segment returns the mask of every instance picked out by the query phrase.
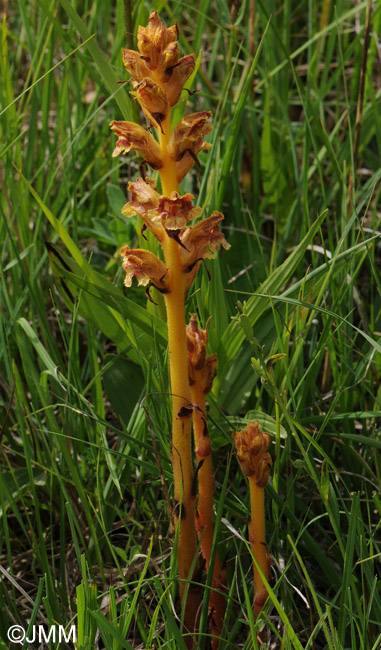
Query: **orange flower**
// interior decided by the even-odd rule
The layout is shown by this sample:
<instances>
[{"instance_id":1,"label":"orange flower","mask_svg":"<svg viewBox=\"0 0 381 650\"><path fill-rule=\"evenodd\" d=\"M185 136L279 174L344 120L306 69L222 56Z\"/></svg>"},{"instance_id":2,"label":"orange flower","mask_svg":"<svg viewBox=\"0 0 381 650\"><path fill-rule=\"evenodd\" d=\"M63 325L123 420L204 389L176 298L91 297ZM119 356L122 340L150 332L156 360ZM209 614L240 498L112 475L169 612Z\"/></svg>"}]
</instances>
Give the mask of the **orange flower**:
<instances>
[{"instance_id":1,"label":"orange flower","mask_svg":"<svg viewBox=\"0 0 381 650\"><path fill-rule=\"evenodd\" d=\"M149 251L141 249L131 249L126 245L121 248L120 253L123 257L123 268L126 272L124 283L129 288L132 283L132 277L135 276L138 281L138 285L146 286L150 284L163 293L168 293L170 289L169 282L169 274L167 269L163 262L157 258L154 254Z\"/></svg>"},{"instance_id":2,"label":"orange flower","mask_svg":"<svg viewBox=\"0 0 381 650\"><path fill-rule=\"evenodd\" d=\"M183 271L188 274L186 284L187 290L193 281L199 266L202 259L213 258L215 253L220 245L225 249L229 249L230 245L226 241L224 235L219 230L219 224L224 218L221 213L214 211L210 217L199 222L193 227L188 227L180 236L181 242L183 246L181 250L181 258Z\"/></svg>"},{"instance_id":3,"label":"orange flower","mask_svg":"<svg viewBox=\"0 0 381 650\"><path fill-rule=\"evenodd\" d=\"M165 84L165 89L169 104L171 107L177 104L181 92L185 83L192 73L195 67L195 58L194 53L181 58L176 65L170 66L166 68L162 76Z\"/></svg>"},{"instance_id":4,"label":"orange flower","mask_svg":"<svg viewBox=\"0 0 381 650\"><path fill-rule=\"evenodd\" d=\"M172 159L176 161L180 161L187 151L191 150L196 154L200 150L206 146L211 146L204 142L202 136L211 132L212 128L206 121L211 117L211 112L207 111L190 114L184 117L176 126L171 137L169 148L169 153Z\"/></svg>"},{"instance_id":5,"label":"orange flower","mask_svg":"<svg viewBox=\"0 0 381 650\"><path fill-rule=\"evenodd\" d=\"M165 93L160 86L149 78L144 78L141 82L137 83L135 81L136 92L132 92L131 94L135 95L145 115L152 125L158 128L162 129L161 124L165 119L168 113L169 107L167 98Z\"/></svg>"},{"instance_id":6,"label":"orange flower","mask_svg":"<svg viewBox=\"0 0 381 650\"><path fill-rule=\"evenodd\" d=\"M151 73L144 61L139 53L133 50L126 49L122 49L122 56L123 64L135 81L140 81L146 77L151 77Z\"/></svg>"},{"instance_id":7,"label":"orange flower","mask_svg":"<svg viewBox=\"0 0 381 650\"><path fill-rule=\"evenodd\" d=\"M141 217L144 223L143 231L147 228L152 232L161 243L163 239L164 233L160 223L156 223L151 219L151 215L157 207L159 203L160 196L156 190L156 184L154 180L147 177L144 180L139 178L134 182L129 182L128 187L131 194L131 200L122 207L122 214L127 217L137 215Z\"/></svg>"},{"instance_id":8,"label":"orange flower","mask_svg":"<svg viewBox=\"0 0 381 650\"><path fill-rule=\"evenodd\" d=\"M162 153L158 144L151 135L140 126L132 122L114 120L110 124L111 129L115 131L118 138L113 154L113 158L117 156L121 153L127 153L131 150L135 150L140 151L148 164L154 169L159 169L162 165Z\"/></svg>"},{"instance_id":9,"label":"orange flower","mask_svg":"<svg viewBox=\"0 0 381 650\"><path fill-rule=\"evenodd\" d=\"M197 317L194 313L190 319L189 324L186 328L187 338L188 361L190 366L195 370L199 370L204 366L206 355L206 349L208 337L207 335L208 323L205 330L200 329L197 322Z\"/></svg>"},{"instance_id":10,"label":"orange flower","mask_svg":"<svg viewBox=\"0 0 381 650\"><path fill-rule=\"evenodd\" d=\"M196 380L195 371L199 372L197 380L201 386L204 394L208 394L212 387L213 380L216 375L217 369L217 355L215 354L206 357L206 351L208 336L207 332L208 328L208 322L205 331L199 328L196 315L192 315L189 324L186 328L187 338L188 366L188 370L190 385L194 385Z\"/></svg>"},{"instance_id":11,"label":"orange flower","mask_svg":"<svg viewBox=\"0 0 381 650\"><path fill-rule=\"evenodd\" d=\"M191 168L195 162L198 162L197 155L202 149L210 148L211 144L204 141L203 136L211 132L212 128L210 125L206 124L206 120L212 117L210 111L202 111L202 112L190 114L186 116L178 123L173 132L170 141L168 149L171 158L177 162L176 169L178 183L182 180L185 175Z\"/></svg>"},{"instance_id":12,"label":"orange flower","mask_svg":"<svg viewBox=\"0 0 381 650\"><path fill-rule=\"evenodd\" d=\"M145 224L156 236L161 242L163 239L163 228L168 234L173 235L167 231L180 231L184 229L188 222L199 217L201 213L201 208L192 206L193 195L189 194L181 196L174 190L169 197L159 195L155 188L156 186L153 180L146 178L145 180L139 179L135 182L129 182L129 190L131 194L131 201L122 208L122 213L127 217L137 214L142 218Z\"/></svg>"},{"instance_id":13,"label":"orange flower","mask_svg":"<svg viewBox=\"0 0 381 650\"><path fill-rule=\"evenodd\" d=\"M269 434L262 432L259 426L258 422L250 422L245 429L235 434L235 442L237 450L237 456L241 466L242 471L248 476L255 476L255 482L258 487L263 487L266 485L272 464L271 457L267 452L271 440Z\"/></svg>"},{"instance_id":14,"label":"orange flower","mask_svg":"<svg viewBox=\"0 0 381 650\"><path fill-rule=\"evenodd\" d=\"M174 190L169 197L164 196L160 197L157 213L160 215L160 221L166 230L183 230L188 222L198 218L203 210L199 207L193 207L192 204L193 195L189 194L181 196L176 192Z\"/></svg>"}]
</instances>

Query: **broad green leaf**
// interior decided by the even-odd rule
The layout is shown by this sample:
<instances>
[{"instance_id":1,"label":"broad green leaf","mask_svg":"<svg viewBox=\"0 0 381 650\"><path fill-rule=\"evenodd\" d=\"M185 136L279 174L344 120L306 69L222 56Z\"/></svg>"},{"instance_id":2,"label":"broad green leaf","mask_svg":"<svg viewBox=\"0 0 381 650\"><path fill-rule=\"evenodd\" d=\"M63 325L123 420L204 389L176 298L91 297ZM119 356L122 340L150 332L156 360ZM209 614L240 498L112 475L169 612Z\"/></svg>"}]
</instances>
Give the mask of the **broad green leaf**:
<instances>
[{"instance_id":1,"label":"broad green leaf","mask_svg":"<svg viewBox=\"0 0 381 650\"><path fill-rule=\"evenodd\" d=\"M120 217L122 208L126 203L126 198L124 193L119 186L114 184L110 183L107 186L107 195L109 204L115 216Z\"/></svg>"},{"instance_id":2,"label":"broad green leaf","mask_svg":"<svg viewBox=\"0 0 381 650\"><path fill-rule=\"evenodd\" d=\"M211 428L211 433L213 444L213 450L217 450L221 447L226 445L234 432L243 429L251 422L259 421L258 422L262 430L268 433L275 438L276 432L276 423L275 419L260 411L256 410L251 410L246 413L245 417L229 416L218 422L218 429L215 427ZM280 435L284 440L287 436L287 430L280 424Z\"/></svg>"},{"instance_id":3,"label":"broad green leaf","mask_svg":"<svg viewBox=\"0 0 381 650\"><path fill-rule=\"evenodd\" d=\"M3 493L3 505L5 509L20 498L27 492L31 490L31 486L30 482L29 473L27 468L16 468L11 471L5 471L1 473L0 482L1 489ZM34 485L41 486L46 485L47 479L47 473L44 471L35 469L37 470L33 470L33 479ZM3 514L3 510L0 506L0 518Z\"/></svg>"},{"instance_id":4,"label":"broad green leaf","mask_svg":"<svg viewBox=\"0 0 381 650\"><path fill-rule=\"evenodd\" d=\"M140 366L121 356L111 355L106 355L105 360L108 366L103 375L105 391L115 412L121 417L125 425L128 425L132 414L135 407L140 398L145 387L145 381Z\"/></svg>"}]
</instances>

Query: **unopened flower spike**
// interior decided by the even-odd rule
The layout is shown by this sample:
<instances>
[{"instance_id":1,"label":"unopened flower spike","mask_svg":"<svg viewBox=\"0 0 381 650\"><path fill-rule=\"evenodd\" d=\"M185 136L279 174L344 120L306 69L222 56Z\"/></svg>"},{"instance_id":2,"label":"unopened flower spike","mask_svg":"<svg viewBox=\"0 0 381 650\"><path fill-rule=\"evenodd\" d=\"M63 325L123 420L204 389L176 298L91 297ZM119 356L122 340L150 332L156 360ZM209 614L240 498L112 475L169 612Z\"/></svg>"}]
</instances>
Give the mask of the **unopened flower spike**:
<instances>
[{"instance_id":1,"label":"unopened flower spike","mask_svg":"<svg viewBox=\"0 0 381 650\"><path fill-rule=\"evenodd\" d=\"M196 459L198 470L198 498L196 520L196 527L207 570L209 570L214 536L213 507L214 480L211 454L212 450L207 421L206 402L206 395L211 391L213 380L216 375L218 362L216 353L207 356L208 328L210 319L208 319L205 329L201 329L198 324L196 315L192 315L187 328L188 369L192 403L197 407L193 412L193 425ZM212 589L209 601L210 630L212 637L212 650L217 650L218 644L218 637L221 633L226 604L226 599L223 593L226 587L226 573L222 565L219 554L217 551L213 571Z\"/></svg>"},{"instance_id":2,"label":"unopened flower spike","mask_svg":"<svg viewBox=\"0 0 381 650\"><path fill-rule=\"evenodd\" d=\"M248 478L250 491L251 511L251 522L249 528L249 539L254 557L267 581L268 581L271 562L266 546L265 537L264 494L264 489L267 484L272 464L272 460L268 451L271 440L269 434L262 431L257 421L248 423L246 428L235 433L235 443L237 451L237 457L243 472ZM254 613L258 615L267 599L268 593L256 564L254 564L254 602L253 607Z\"/></svg>"}]
</instances>

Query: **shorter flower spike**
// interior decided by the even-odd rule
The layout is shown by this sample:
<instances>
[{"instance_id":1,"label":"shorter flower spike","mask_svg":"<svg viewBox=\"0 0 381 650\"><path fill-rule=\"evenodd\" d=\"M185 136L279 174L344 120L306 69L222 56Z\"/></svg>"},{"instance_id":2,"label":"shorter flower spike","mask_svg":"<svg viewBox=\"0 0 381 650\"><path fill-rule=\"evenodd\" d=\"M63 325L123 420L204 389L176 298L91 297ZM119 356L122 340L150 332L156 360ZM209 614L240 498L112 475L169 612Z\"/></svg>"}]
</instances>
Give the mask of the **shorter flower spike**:
<instances>
[{"instance_id":1,"label":"shorter flower spike","mask_svg":"<svg viewBox=\"0 0 381 650\"><path fill-rule=\"evenodd\" d=\"M132 277L135 276L139 285L146 286L150 284L163 293L169 293L170 290L168 270L162 261L157 258L154 254L149 251L141 249L131 249L127 246L123 246L119 252L123 258L123 268L126 272L124 284L129 288L132 283Z\"/></svg>"},{"instance_id":2,"label":"shorter flower spike","mask_svg":"<svg viewBox=\"0 0 381 650\"><path fill-rule=\"evenodd\" d=\"M237 456L242 470L248 478L250 491L251 511L251 521L249 527L249 539L253 555L267 581L269 580L270 558L266 548L265 535L264 496L264 488L267 483L272 463L268 450L270 443L270 438L269 434L262 432L257 421L249 423L245 429L235 433L235 442L237 450ZM254 562L254 597L253 610L255 615L259 614L268 596L262 576Z\"/></svg>"},{"instance_id":3,"label":"shorter flower spike","mask_svg":"<svg viewBox=\"0 0 381 650\"><path fill-rule=\"evenodd\" d=\"M112 121L110 124L111 129L114 130L118 138L113 154L113 158L117 156L121 153L127 153L131 150L140 151L148 164L154 169L159 169L162 165L162 152L159 145L153 137L144 129L140 126L132 122L122 121Z\"/></svg>"},{"instance_id":4,"label":"shorter flower spike","mask_svg":"<svg viewBox=\"0 0 381 650\"><path fill-rule=\"evenodd\" d=\"M258 422L250 422L244 430L236 433L235 438L235 442L237 450L237 456L241 466L242 471L248 476L254 475L258 486L263 487L266 485L272 462L270 456L267 452L271 440L269 434L261 432ZM268 471L266 476L265 464L268 464ZM265 475L267 479L264 481Z\"/></svg>"},{"instance_id":5,"label":"shorter flower spike","mask_svg":"<svg viewBox=\"0 0 381 650\"><path fill-rule=\"evenodd\" d=\"M209 571L214 538L213 507L213 498L214 486L212 460L211 456L212 450L207 422L206 403L206 394L210 392L217 367L217 354L206 356L208 336L208 321L204 330L199 328L195 314L190 317L189 324L186 329L187 337L188 369L192 401L198 408L193 411L193 428L198 471L198 503L196 519L196 527L207 570ZM209 630L212 636L211 644L212 650L217 650L226 606L226 600L223 593L226 589L226 572L222 566L219 553L217 550L213 570L212 589L209 602Z\"/></svg>"}]
</instances>

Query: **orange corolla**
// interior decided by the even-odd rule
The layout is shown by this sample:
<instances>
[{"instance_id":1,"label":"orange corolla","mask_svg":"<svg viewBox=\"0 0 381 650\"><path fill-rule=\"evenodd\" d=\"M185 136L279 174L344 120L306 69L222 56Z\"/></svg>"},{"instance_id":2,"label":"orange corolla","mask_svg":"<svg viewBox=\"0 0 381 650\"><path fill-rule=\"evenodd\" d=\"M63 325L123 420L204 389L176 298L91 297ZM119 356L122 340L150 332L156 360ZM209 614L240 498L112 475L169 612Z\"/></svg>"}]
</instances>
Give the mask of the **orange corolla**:
<instances>
[{"instance_id":1,"label":"orange corolla","mask_svg":"<svg viewBox=\"0 0 381 650\"><path fill-rule=\"evenodd\" d=\"M162 160L163 156L159 145L155 139L143 128L135 123L126 121L117 121L113 120L110 124L111 129L114 130L118 138L115 148L112 155L115 157L122 153L127 153L132 150L140 151L148 164L154 169L160 169L162 165Z\"/></svg>"},{"instance_id":2,"label":"orange corolla","mask_svg":"<svg viewBox=\"0 0 381 650\"><path fill-rule=\"evenodd\" d=\"M150 284L163 293L169 293L169 273L164 263L151 252L143 249L131 249L126 245L121 248L120 253L123 258L123 268L126 273L124 284L129 288L132 283L132 277L135 276L139 285L146 286Z\"/></svg>"},{"instance_id":3,"label":"orange corolla","mask_svg":"<svg viewBox=\"0 0 381 650\"><path fill-rule=\"evenodd\" d=\"M144 78L141 82L137 83L135 82L136 91L131 93L138 101L147 119L149 120L150 124L162 130L161 124L167 117L169 106L166 94L160 86L149 78Z\"/></svg>"},{"instance_id":4,"label":"orange corolla","mask_svg":"<svg viewBox=\"0 0 381 650\"><path fill-rule=\"evenodd\" d=\"M189 288L203 259L213 258L220 245L227 250L231 247L225 239L224 235L219 231L219 224L224 218L220 212L214 211L211 216L199 222L194 227L189 227L183 231L180 236L182 247L180 255L183 270L187 275L186 288Z\"/></svg>"},{"instance_id":5,"label":"orange corolla","mask_svg":"<svg viewBox=\"0 0 381 650\"><path fill-rule=\"evenodd\" d=\"M162 242L164 231L171 236L167 231L174 231L178 232L184 230L188 222L197 219L200 215L202 211L200 207L194 207L192 204L193 195L187 194L181 196L175 190L169 196L161 195L156 191L156 183L151 179L146 177L143 181L140 177L137 181L129 183L129 190L131 194L131 200L123 207L122 212L125 216L131 216L137 214L142 218L145 224L156 236Z\"/></svg>"}]
</instances>

